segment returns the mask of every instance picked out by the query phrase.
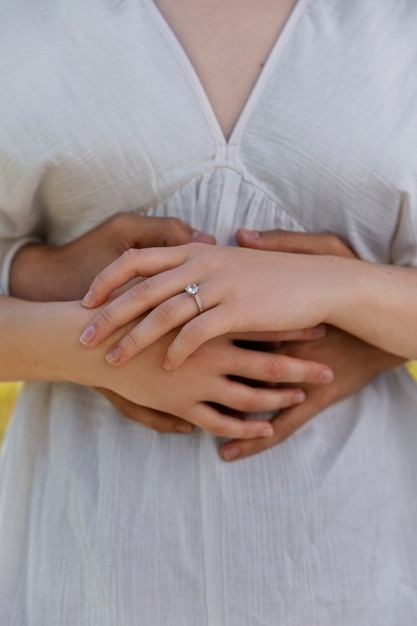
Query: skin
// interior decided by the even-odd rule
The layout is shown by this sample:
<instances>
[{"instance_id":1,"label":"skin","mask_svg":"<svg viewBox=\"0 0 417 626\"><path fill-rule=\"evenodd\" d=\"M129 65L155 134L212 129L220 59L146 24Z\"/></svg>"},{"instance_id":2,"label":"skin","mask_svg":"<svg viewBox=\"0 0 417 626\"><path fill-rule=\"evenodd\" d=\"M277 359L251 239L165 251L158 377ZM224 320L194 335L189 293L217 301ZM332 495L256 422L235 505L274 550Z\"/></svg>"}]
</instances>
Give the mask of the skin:
<instances>
[{"instance_id":1,"label":"skin","mask_svg":"<svg viewBox=\"0 0 417 626\"><path fill-rule=\"evenodd\" d=\"M90 387L104 387L134 403L176 415L216 435L223 437L249 438L272 435L271 425L266 421L242 420L222 414L213 405L225 404L235 411L246 413L270 411L287 404L288 392L270 384L255 388L235 381L244 374L242 367L252 375L259 376L269 383L276 381L276 373L282 374L282 368L270 362L282 362L282 356L236 348L233 343L236 335L209 342L196 353L186 366L174 372L167 372L162 366L162 357L176 333L170 333L133 359L123 368L115 369L106 362L103 355L108 348L105 341L101 349L94 351L85 351L78 340L79 332L92 314L77 302L32 303L10 297L0 297L0 333L2 344L2 359L0 363L0 379L7 380L67 381ZM313 364L309 372L318 372L324 369L322 365ZM295 371L290 364L287 371Z\"/></svg>"},{"instance_id":2,"label":"skin","mask_svg":"<svg viewBox=\"0 0 417 626\"><path fill-rule=\"evenodd\" d=\"M265 63L281 31L295 4L295 0L241 0L237 3L220 0L206 0L198 2L191 0L157 0L156 4L175 34L192 65L206 94L224 138L228 140L237 121Z\"/></svg>"},{"instance_id":3,"label":"skin","mask_svg":"<svg viewBox=\"0 0 417 626\"><path fill-rule=\"evenodd\" d=\"M108 366L103 370L104 362L94 369L97 376L100 370L104 378L97 378L95 386L128 417L162 431L189 432L195 423L220 436L230 436L230 430L243 429L246 437L253 428L262 436L273 434L269 424L244 424L235 419L225 418L206 402L227 404L229 408L240 413L251 413L293 405L304 399L304 393L298 387L276 388L278 382L295 383L301 381L321 384L333 378L330 370L321 364L282 355L238 348L232 343L243 336L225 337L208 344L200 352L190 368L183 368L173 377L167 377L158 361L162 356L161 345L166 346L168 335L135 364L135 375L132 384L136 389L138 378L143 383L141 392L130 389L127 376L104 384L110 372ZM65 300L69 297L80 297L85 276L91 276L111 258L117 258L122 248L133 244L144 246L156 243L177 245L183 241L196 240L196 232L179 220L120 215L107 222L71 243L58 248L43 246L28 246L20 251L13 264L11 283L12 293L28 299L35 294L37 300ZM25 369L22 374L20 368L22 359L18 354L9 357L6 370L10 378L44 379L43 362L37 352L35 365L29 349L29 355L24 358ZM324 327L273 336L273 340L312 340L323 335ZM67 274L66 280L50 281L44 277L54 277L58 269L69 265L73 273ZM253 388L229 377L258 379L263 385ZM82 353L78 376L86 376ZM213 237L197 232L198 239L214 241ZM165 388L164 400L160 396L160 388ZM54 373L60 372L60 367L55 363ZM164 404L165 398L174 398L168 404ZM116 387L122 379L122 387ZM19 306L17 299L13 304Z\"/></svg>"},{"instance_id":4,"label":"skin","mask_svg":"<svg viewBox=\"0 0 417 626\"><path fill-rule=\"evenodd\" d=\"M375 347L335 327L328 327L326 335L316 342L285 343L278 349L281 353L302 358L314 359L316 355L331 367L335 375L332 383L321 388L315 388L310 385L301 385L307 397L303 404L280 411L271 421L274 432L273 436L267 440L232 441L221 447L221 454L224 459L230 461L244 458L265 450L283 441L325 408L357 392L377 376L385 371L404 364L404 359ZM240 229L235 236L240 246L266 250L310 254L329 254L347 258L355 258L353 251L337 236L330 234L295 233L287 231L256 232Z\"/></svg>"},{"instance_id":5,"label":"skin","mask_svg":"<svg viewBox=\"0 0 417 626\"><path fill-rule=\"evenodd\" d=\"M380 348L406 358L414 358L417 353L417 335L414 330L417 311L417 273L414 269L390 266L327 255L320 256L266 251L238 248L190 244L168 249L131 250L123 255L96 278L84 301L85 306L92 307L103 304L113 291L138 276L145 277L108 305L94 318L82 336L83 342L91 347L97 346L115 330L138 315L149 314L124 337L114 344L106 355L110 363L121 365L172 328L183 327L168 349L164 365L168 369L179 367L198 347L211 338L232 332L276 330L280 331L313 326L325 322L352 334ZM191 275L199 286L205 311L197 316L195 301L183 290Z\"/></svg>"},{"instance_id":6,"label":"skin","mask_svg":"<svg viewBox=\"0 0 417 626\"><path fill-rule=\"evenodd\" d=\"M192 63L208 97L225 138L229 137L234 125L276 39L294 5L294 0L263 0L261 12L258 1L248 0L240 2L238 14L233 4L212 0L196 3L184 0L173 3L166 0L158 0L157 4L170 24ZM80 296L78 289L79 272L71 272L71 258L75 251L71 245L65 251L48 249L44 246L23 251L16 261L16 280L27 278L26 283L19 286L16 282L16 293L31 299L66 299ZM378 373L380 364L387 369L393 366L390 361L393 357L366 344L360 348L357 340L341 346L350 355L346 362L357 363L357 368L342 372L348 389L352 370L359 372L364 381L374 372ZM125 415L159 430L188 429L190 425L170 416L141 407L109 390L102 390ZM273 238L278 235L277 251L283 243L282 232L269 238L263 233L256 242L238 236L239 243L248 247L260 247L265 244L274 250ZM321 408L308 390L306 402L295 408L304 410L304 419L308 419ZM337 387L340 377L336 376L336 380L325 388L326 392L319 394L320 399L326 398L328 402L336 401L341 390ZM325 252L318 235L306 235L312 239L303 241L312 253ZM35 284L38 275L48 275L50 280L42 282L51 285L51 293L40 296L42 290ZM328 351L329 362L338 362L339 346L331 344ZM96 246L81 245L78 249L94 263L96 262L91 252ZM260 450L259 441L248 442L244 454ZM19 266L23 268L36 267L40 270L32 279L26 271L20 271ZM298 346L307 356L313 343L309 341ZM327 338L323 338L320 343L327 359ZM130 246L125 243L117 250L119 254ZM71 290L60 294L60 288L63 284ZM293 342L285 344L288 351L296 347ZM85 288L90 279L87 272L83 279ZM107 257L103 265L114 259ZM102 268L96 265L96 273ZM338 254L337 250L332 250L332 254ZM162 245L155 241L152 245ZM252 46L246 45L249 39Z\"/></svg>"},{"instance_id":7,"label":"skin","mask_svg":"<svg viewBox=\"0 0 417 626\"><path fill-rule=\"evenodd\" d=\"M216 239L212 236L193 229L179 219L138 216L131 214L120 214L101 224L84 235L65 245L59 246L37 245L26 245L16 256L12 265L10 281L12 296L33 301L66 301L79 299L88 287L93 277L123 253L131 248L142 248L150 246L173 246L198 241L214 245ZM47 276L47 280L41 280L41 276Z\"/></svg>"},{"instance_id":8,"label":"skin","mask_svg":"<svg viewBox=\"0 0 417 626\"><path fill-rule=\"evenodd\" d=\"M177 220L163 220L145 217L123 216L116 217L62 248L53 248L46 246L28 246L21 250L14 263L12 277L12 289L24 287L21 281L14 285L13 277L21 276L26 282L28 292L19 291L22 298L42 300L65 300L69 297L81 297L84 281L76 282L79 276L92 276L100 264L105 265L110 260L117 258L121 250L133 241L142 246L161 243L176 245L195 239L195 234L187 225ZM264 450L280 442L317 414L321 410L358 390L380 373L402 363L403 359L378 349L373 346L335 328L331 328L321 337L315 337L309 330L296 341L292 341L290 336L276 348L283 355L326 363L335 373L334 380L330 384L318 386L311 384L296 385L304 391L306 400L280 412L271 422L273 433L271 438L258 437L246 440L234 440L224 445L220 452L225 460L239 459ZM259 232L240 229L236 234L237 243L241 246L273 251L298 252L310 254L332 254L352 259L355 255L338 237L331 235L296 233L281 231ZM103 388L99 389L124 416L160 432L190 433L194 425L171 414L138 405L113 391ZM58 268L68 266L83 269L63 280L52 282ZM32 261L35 253L38 263L42 263L42 274L38 270L38 265ZM204 239L208 235L198 234ZM97 260L96 254L103 255ZM95 254L87 254L94 249ZM40 276L49 278L40 280Z\"/></svg>"}]
</instances>

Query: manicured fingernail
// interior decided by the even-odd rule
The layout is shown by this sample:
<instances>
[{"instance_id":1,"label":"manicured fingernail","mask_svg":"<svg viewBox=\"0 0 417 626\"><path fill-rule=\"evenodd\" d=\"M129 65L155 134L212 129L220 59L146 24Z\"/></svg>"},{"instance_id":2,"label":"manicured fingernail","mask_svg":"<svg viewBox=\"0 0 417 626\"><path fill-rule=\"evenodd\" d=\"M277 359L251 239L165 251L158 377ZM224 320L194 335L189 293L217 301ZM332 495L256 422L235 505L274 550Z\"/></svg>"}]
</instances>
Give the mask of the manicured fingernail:
<instances>
[{"instance_id":1,"label":"manicured fingernail","mask_svg":"<svg viewBox=\"0 0 417 626\"><path fill-rule=\"evenodd\" d=\"M233 446L228 448L227 448L222 451L222 456L226 461L232 460L236 458L240 455L241 451L241 449L237 446Z\"/></svg>"},{"instance_id":2,"label":"manicured fingernail","mask_svg":"<svg viewBox=\"0 0 417 626\"><path fill-rule=\"evenodd\" d=\"M329 383L333 381L334 379L334 375L332 371L327 369L323 369L325 370L322 370L319 376L319 381L325 383Z\"/></svg>"},{"instance_id":3,"label":"manicured fingernail","mask_svg":"<svg viewBox=\"0 0 417 626\"><path fill-rule=\"evenodd\" d=\"M246 238L252 240L258 239L260 236L260 235L259 231L251 230L242 228L241 230L240 228L240 233Z\"/></svg>"},{"instance_id":4,"label":"manicured fingernail","mask_svg":"<svg viewBox=\"0 0 417 626\"><path fill-rule=\"evenodd\" d=\"M106 359L109 363L114 364L118 363L120 360L122 355L122 351L120 347L119 346L115 346L109 350L106 355Z\"/></svg>"},{"instance_id":5,"label":"manicured fingernail","mask_svg":"<svg viewBox=\"0 0 417 626\"><path fill-rule=\"evenodd\" d=\"M297 392L295 395L294 399L296 403L302 403L305 399L306 397L304 393L302 392Z\"/></svg>"},{"instance_id":6,"label":"manicured fingernail","mask_svg":"<svg viewBox=\"0 0 417 626\"><path fill-rule=\"evenodd\" d=\"M174 425L174 427L177 432L188 434L186 433L191 433L193 428L191 424L179 423Z\"/></svg>"},{"instance_id":7,"label":"manicured fingernail","mask_svg":"<svg viewBox=\"0 0 417 626\"><path fill-rule=\"evenodd\" d=\"M271 426L266 426L260 430L258 436L263 437L270 437L272 436L274 431L273 430Z\"/></svg>"},{"instance_id":8,"label":"manicured fingernail","mask_svg":"<svg viewBox=\"0 0 417 626\"><path fill-rule=\"evenodd\" d=\"M89 344L95 339L96 335L96 331L94 326L89 326L83 333L80 337L80 342L85 345Z\"/></svg>"},{"instance_id":9,"label":"manicured fingernail","mask_svg":"<svg viewBox=\"0 0 417 626\"><path fill-rule=\"evenodd\" d=\"M93 302L93 292L89 291L84 297L82 301L82 305L86 307L90 307Z\"/></svg>"},{"instance_id":10,"label":"manicured fingernail","mask_svg":"<svg viewBox=\"0 0 417 626\"><path fill-rule=\"evenodd\" d=\"M198 230L194 230L193 232L193 236L194 240L199 242L206 243L212 243L213 239L213 237L212 236L208 234Z\"/></svg>"}]
</instances>

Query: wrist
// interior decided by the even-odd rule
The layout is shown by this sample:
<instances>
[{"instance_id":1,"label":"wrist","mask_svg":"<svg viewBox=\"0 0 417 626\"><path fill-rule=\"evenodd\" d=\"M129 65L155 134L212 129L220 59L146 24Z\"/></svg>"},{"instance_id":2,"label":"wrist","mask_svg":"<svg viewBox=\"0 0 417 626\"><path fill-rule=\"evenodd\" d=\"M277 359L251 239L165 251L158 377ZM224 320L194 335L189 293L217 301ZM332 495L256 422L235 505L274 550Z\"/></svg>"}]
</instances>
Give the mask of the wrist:
<instances>
[{"instance_id":1,"label":"wrist","mask_svg":"<svg viewBox=\"0 0 417 626\"><path fill-rule=\"evenodd\" d=\"M53 255L53 247L35 243L29 243L20 249L15 256L12 262L10 272L10 295L21 299L40 302L54 300L55 298L48 297L54 292L53 277L53 272L50 267Z\"/></svg>"},{"instance_id":2,"label":"wrist","mask_svg":"<svg viewBox=\"0 0 417 626\"><path fill-rule=\"evenodd\" d=\"M91 311L85 310L79 302L71 302L33 303L10 297L2 297L0 304L0 338L2 346L2 358L0 362L0 380L20 380L69 381L91 386L107 382L98 378L104 373L98 366L103 363L105 376L111 373L111 367L104 361L105 347L92 351L85 350L79 341L79 335L92 316Z\"/></svg>"}]
</instances>

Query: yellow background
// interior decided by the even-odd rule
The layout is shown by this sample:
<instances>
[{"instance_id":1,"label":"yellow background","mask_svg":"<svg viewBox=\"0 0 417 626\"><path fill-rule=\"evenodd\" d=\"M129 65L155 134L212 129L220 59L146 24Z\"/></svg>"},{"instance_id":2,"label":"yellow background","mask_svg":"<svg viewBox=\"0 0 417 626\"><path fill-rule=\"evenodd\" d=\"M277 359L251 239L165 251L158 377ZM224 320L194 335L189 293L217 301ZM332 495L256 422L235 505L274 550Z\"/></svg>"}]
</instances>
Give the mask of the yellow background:
<instances>
[{"instance_id":1,"label":"yellow background","mask_svg":"<svg viewBox=\"0 0 417 626\"><path fill-rule=\"evenodd\" d=\"M0 442L7 426L9 417L15 402L16 396L21 386L21 383L0 383ZM406 366L410 373L415 379L417 382L417 361L412 361Z\"/></svg>"},{"instance_id":2,"label":"yellow background","mask_svg":"<svg viewBox=\"0 0 417 626\"><path fill-rule=\"evenodd\" d=\"M20 383L1 383L0 386L0 442L3 436L9 417L10 413L13 407L15 401L16 395L20 386Z\"/></svg>"}]
</instances>

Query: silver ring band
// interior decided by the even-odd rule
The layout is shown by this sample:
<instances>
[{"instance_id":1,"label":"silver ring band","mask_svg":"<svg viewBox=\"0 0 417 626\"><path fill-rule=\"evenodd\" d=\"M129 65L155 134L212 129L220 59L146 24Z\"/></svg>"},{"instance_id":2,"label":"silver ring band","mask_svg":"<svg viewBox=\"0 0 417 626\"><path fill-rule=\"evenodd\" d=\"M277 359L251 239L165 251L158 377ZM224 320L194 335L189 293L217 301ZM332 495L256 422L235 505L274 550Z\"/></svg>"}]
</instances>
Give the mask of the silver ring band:
<instances>
[{"instance_id":1,"label":"silver ring band","mask_svg":"<svg viewBox=\"0 0 417 626\"><path fill-rule=\"evenodd\" d=\"M198 294L199 288L196 284L187 284L187 285L184 290L187 293L193 297L197 305L200 314L204 312L204 308L201 300Z\"/></svg>"}]
</instances>

